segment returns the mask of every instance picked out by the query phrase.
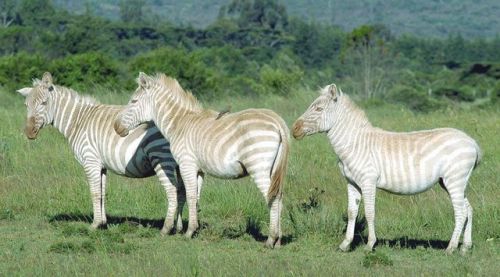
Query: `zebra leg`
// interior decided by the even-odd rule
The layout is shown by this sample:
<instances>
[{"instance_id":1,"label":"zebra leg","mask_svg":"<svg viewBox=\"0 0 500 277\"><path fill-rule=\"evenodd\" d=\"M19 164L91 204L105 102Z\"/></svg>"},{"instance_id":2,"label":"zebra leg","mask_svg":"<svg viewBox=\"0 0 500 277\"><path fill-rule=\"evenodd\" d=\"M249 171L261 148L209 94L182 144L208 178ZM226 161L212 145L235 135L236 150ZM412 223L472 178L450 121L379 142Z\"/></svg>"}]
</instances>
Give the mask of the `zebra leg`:
<instances>
[{"instance_id":1,"label":"zebra leg","mask_svg":"<svg viewBox=\"0 0 500 277\"><path fill-rule=\"evenodd\" d=\"M248 167L249 174L252 178L263 195L267 203L270 210L270 214L269 233L265 246L269 248L274 248L275 245L279 246L281 243L281 239L280 220L282 205L282 195L278 194L274 199L268 199L268 194L271 181L269 170L255 170L251 167ZM272 164L268 166L271 168Z\"/></svg>"},{"instance_id":2,"label":"zebra leg","mask_svg":"<svg viewBox=\"0 0 500 277\"><path fill-rule=\"evenodd\" d=\"M175 180L175 177L172 169L167 166L168 165L157 164L154 169L159 179L161 184L164 188L166 193L167 199L167 211L163 227L161 231L161 235L166 235L170 233L173 229L175 216L177 213L178 200L177 197L177 187L171 182Z\"/></svg>"},{"instance_id":3,"label":"zebra leg","mask_svg":"<svg viewBox=\"0 0 500 277\"><path fill-rule=\"evenodd\" d=\"M450 241L446 250L446 254L451 254L458 247L459 239L464 227L466 217L468 214L468 209L466 205L464 194L464 189L465 187L461 181L457 182L453 182L445 180L443 180L445 186L450 196L454 211L455 222L455 226Z\"/></svg>"},{"instance_id":4,"label":"zebra leg","mask_svg":"<svg viewBox=\"0 0 500 277\"><path fill-rule=\"evenodd\" d=\"M361 199L361 194L359 190L354 184L348 183L347 187L348 197L348 221L345 238L343 242L339 245L340 250L344 251L348 251L354 236L354 230L359 208L359 204Z\"/></svg>"},{"instance_id":5,"label":"zebra leg","mask_svg":"<svg viewBox=\"0 0 500 277\"><path fill-rule=\"evenodd\" d=\"M183 229L182 215L182 211L186 201L186 192L183 180L182 180L178 166L176 169L176 173L177 179L176 177L177 183L177 201L178 205L177 210L177 218L176 229L177 233L180 233Z\"/></svg>"},{"instance_id":6,"label":"zebra leg","mask_svg":"<svg viewBox=\"0 0 500 277\"><path fill-rule=\"evenodd\" d=\"M375 227L375 201L376 187L374 183L368 183L362 187L362 194L364 203L365 211L365 216L367 221L368 227L368 241L365 247L365 251L372 251L374 246L376 242Z\"/></svg>"},{"instance_id":7,"label":"zebra leg","mask_svg":"<svg viewBox=\"0 0 500 277\"><path fill-rule=\"evenodd\" d=\"M467 216L464 234L463 240L463 244L461 249L462 253L466 253L472 246L472 224L473 210L467 198L465 198L465 204L467 211Z\"/></svg>"},{"instance_id":8,"label":"zebra leg","mask_svg":"<svg viewBox=\"0 0 500 277\"><path fill-rule=\"evenodd\" d=\"M194 165L182 166L181 164L180 169L181 175L185 185L186 195L188 207L189 215L188 224L188 228L185 234L186 237L191 238L199 226L197 216L198 187L201 184L198 184L198 170Z\"/></svg>"},{"instance_id":9,"label":"zebra leg","mask_svg":"<svg viewBox=\"0 0 500 277\"><path fill-rule=\"evenodd\" d=\"M92 163L88 162L86 166L84 167L87 177L90 188L91 197L93 204L93 222L91 225L91 229L96 229L101 226L106 224L106 219L104 207L105 189L106 173L101 167L99 163Z\"/></svg>"},{"instance_id":10,"label":"zebra leg","mask_svg":"<svg viewBox=\"0 0 500 277\"><path fill-rule=\"evenodd\" d=\"M269 228L270 232L267 240L265 246L269 248L279 248L281 245L281 238L282 236L280 219L281 215L282 205L282 194L278 194L272 201L269 206L270 208L270 224Z\"/></svg>"}]
</instances>

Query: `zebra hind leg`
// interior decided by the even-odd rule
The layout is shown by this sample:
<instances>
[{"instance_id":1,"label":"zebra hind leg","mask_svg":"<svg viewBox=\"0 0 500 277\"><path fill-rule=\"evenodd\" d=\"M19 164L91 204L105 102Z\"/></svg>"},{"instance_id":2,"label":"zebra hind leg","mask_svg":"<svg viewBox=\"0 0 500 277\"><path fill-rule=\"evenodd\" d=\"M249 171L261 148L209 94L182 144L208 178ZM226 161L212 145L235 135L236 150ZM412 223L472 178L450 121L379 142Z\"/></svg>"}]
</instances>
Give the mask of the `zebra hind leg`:
<instances>
[{"instance_id":1,"label":"zebra hind leg","mask_svg":"<svg viewBox=\"0 0 500 277\"><path fill-rule=\"evenodd\" d=\"M167 211L165 219L164 224L161 230L161 235L171 234L174 226L175 217L177 214L178 199L177 198L177 187L173 184L176 182L174 173L172 168L165 165L157 164L155 167L155 172L159 179L161 184L164 188L166 193L167 199Z\"/></svg>"},{"instance_id":2,"label":"zebra hind leg","mask_svg":"<svg viewBox=\"0 0 500 277\"><path fill-rule=\"evenodd\" d=\"M282 236L280 219L281 215L282 207L282 196L283 195L279 194L272 200L269 206L270 208L270 220L269 235L267 240L265 246L269 248L280 248L281 244L281 240Z\"/></svg>"},{"instance_id":3,"label":"zebra hind leg","mask_svg":"<svg viewBox=\"0 0 500 277\"><path fill-rule=\"evenodd\" d=\"M467 198L465 198L465 204L467 211L467 217L466 222L463 239L463 244L461 248L461 252L465 254L472 246L472 226L473 210Z\"/></svg>"},{"instance_id":4,"label":"zebra hind leg","mask_svg":"<svg viewBox=\"0 0 500 277\"><path fill-rule=\"evenodd\" d=\"M189 215L188 222L188 228L185 234L186 238L191 238L199 226L197 213L198 199L198 187L202 184L199 184L198 173L198 169L192 165L188 164L183 167L181 165L180 170L183 181L185 185L186 194L186 198L188 206Z\"/></svg>"},{"instance_id":5,"label":"zebra hind leg","mask_svg":"<svg viewBox=\"0 0 500 277\"><path fill-rule=\"evenodd\" d=\"M271 182L269 171L263 170L251 170L254 168L249 168L249 173L252 178L266 200L267 201L270 213L269 232L268 238L265 244L266 247L269 248L279 247L281 244L281 235L280 220L282 205L282 196L283 195L279 194L272 199L268 199L268 194Z\"/></svg>"},{"instance_id":6,"label":"zebra hind leg","mask_svg":"<svg viewBox=\"0 0 500 277\"><path fill-rule=\"evenodd\" d=\"M455 223L454 229L446 251L447 255L453 253L458 246L459 240L463 230L467 214L468 216L468 209L466 205L464 194L464 186L462 181L457 181L453 182L445 180L443 180L447 190L450 196L454 211L454 215Z\"/></svg>"}]
</instances>

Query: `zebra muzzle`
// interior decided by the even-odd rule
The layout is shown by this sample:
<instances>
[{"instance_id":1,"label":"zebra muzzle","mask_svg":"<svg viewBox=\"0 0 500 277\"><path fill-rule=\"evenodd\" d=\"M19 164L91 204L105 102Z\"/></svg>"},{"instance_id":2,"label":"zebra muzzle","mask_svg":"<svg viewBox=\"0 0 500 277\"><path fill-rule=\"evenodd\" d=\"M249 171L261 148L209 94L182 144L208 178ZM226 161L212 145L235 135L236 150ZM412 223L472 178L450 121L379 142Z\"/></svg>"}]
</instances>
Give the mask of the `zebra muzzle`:
<instances>
[{"instance_id":1,"label":"zebra muzzle","mask_svg":"<svg viewBox=\"0 0 500 277\"><path fill-rule=\"evenodd\" d=\"M33 117L29 118L26 124L25 129L24 131L27 138L31 140L37 139L36 138L39 130L40 129L35 126L35 121Z\"/></svg>"},{"instance_id":2,"label":"zebra muzzle","mask_svg":"<svg viewBox=\"0 0 500 277\"><path fill-rule=\"evenodd\" d=\"M302 139L305 135L305 131L304 133L303 128L304 121L302 120L298 120L293 124L292 129L292 134L294 138L298 140Z\"/></svg>"},{"instance_id":3,"label":"zebra muzzle","mask_svg":"<svg viewBox=\"0 0 500 277\"><path fill-rule=\"evenodd\" d=\"M128 136L129 132L130 131L121 124L119 119L116 119L114 123L114 129L116 133L122 137Z\"/></svg>"}]
</instances>

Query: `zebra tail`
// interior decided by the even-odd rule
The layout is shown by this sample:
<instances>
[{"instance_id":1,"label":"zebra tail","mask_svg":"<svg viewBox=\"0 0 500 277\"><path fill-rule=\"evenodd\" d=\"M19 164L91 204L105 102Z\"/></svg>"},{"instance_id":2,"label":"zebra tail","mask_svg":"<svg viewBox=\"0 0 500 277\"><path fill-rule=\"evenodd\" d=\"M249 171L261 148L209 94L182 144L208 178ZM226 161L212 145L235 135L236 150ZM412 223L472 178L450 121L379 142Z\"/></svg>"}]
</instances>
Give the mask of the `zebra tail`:
<instances>
[{"instance_id":1,"label":"zebra tail","mask_svg":"<svg viewBox=\"0 0 500 277\"><path fill-rule=\"evenodd\" d=\"M474 167L475 168L479 165L482 159L482 157L483 155L481 150L479 146L476 141L475 145L477 156L476 161Z\"/></svg>"},{"instance_id":2,"label":"zebra tail","mask_svg":"<svg viewBox=\"0 0 500 277\"><path fill-rule=\"evenodd\" d=\"M280 127L280 132L281 140L280 144L273 167L271 171L271 184L269 188L267 197L269 205L274 198L283 193L283 189L284 181L287 169L287 164L289 152L289 132L284 122Z\"/></svg>"}]
</instances>

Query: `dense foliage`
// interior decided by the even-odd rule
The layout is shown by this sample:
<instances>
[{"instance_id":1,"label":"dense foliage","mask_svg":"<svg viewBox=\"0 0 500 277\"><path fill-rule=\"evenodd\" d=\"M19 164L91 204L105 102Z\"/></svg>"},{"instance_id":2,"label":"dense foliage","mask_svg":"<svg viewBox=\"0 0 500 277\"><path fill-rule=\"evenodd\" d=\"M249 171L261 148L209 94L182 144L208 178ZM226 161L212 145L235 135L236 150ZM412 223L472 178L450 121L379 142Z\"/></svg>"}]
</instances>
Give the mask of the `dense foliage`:
<instances>
[{"instance_id":1,"label":"dense foliage","mask_svg":"<svg viewBox=\"0 0 500 277\"><path fill-rule=\"evenodd\" d=\"M387 26L397 35L408 33L426 37L446 37L451 34L460 33L468 37L494 37L500 31L500 1L494 0L469 1L459 0L359 0L279 0L291 16L297 17L309 22L321 22L325 24L340 26L349 31L361 25L372 24L383 24ZM154 17L171 21L177 24L205 27L214 22L220 13L221 7L231 6L232 0L127 0L87 0L83 1L67 0L53 0L58 6L70 11L81 14L90 9L94 14L111 19L119 19L123 14L121 7L122 3L130 3L128 7L138 7L133 3L140 3L143 8L134 10Z\"/></svg>"},{"instance_id":2,"label":"dense foliage","mask_svg":"<svg viewBox=\"0 0 500 277\"><path fill-rule=\"evenodd\" d=\"M134 80L140 70L149 73L164 72L178 78L184 86L200 96L211 97L240 94L259 95L270 93L285 95L301 86L316 88L334 82L340 84L345 91L366 98L377 98L406 104L415 111L428 111L457 103L468 103L486 105L495 104L500 94L500 36L493 39L469 39L458 34L442 39L417 37L408 35L396 36L384 25L362 25L347 33L338 27L308 22L289 16L285 6L274 0L234 0L220 9L217 20L205 28L176 26L145 14L144 1L134 0L115 1L121 8L120 19L112 20L94 16L90 5L85 14L77 15L55 8L50 0L20 1L4 0L3 24L0 30L0 85L11 91L27 84L47 70L52 72L58 83L75 87L97 85L121 91L134 89Z\"/></svg>"}]
</instances>

